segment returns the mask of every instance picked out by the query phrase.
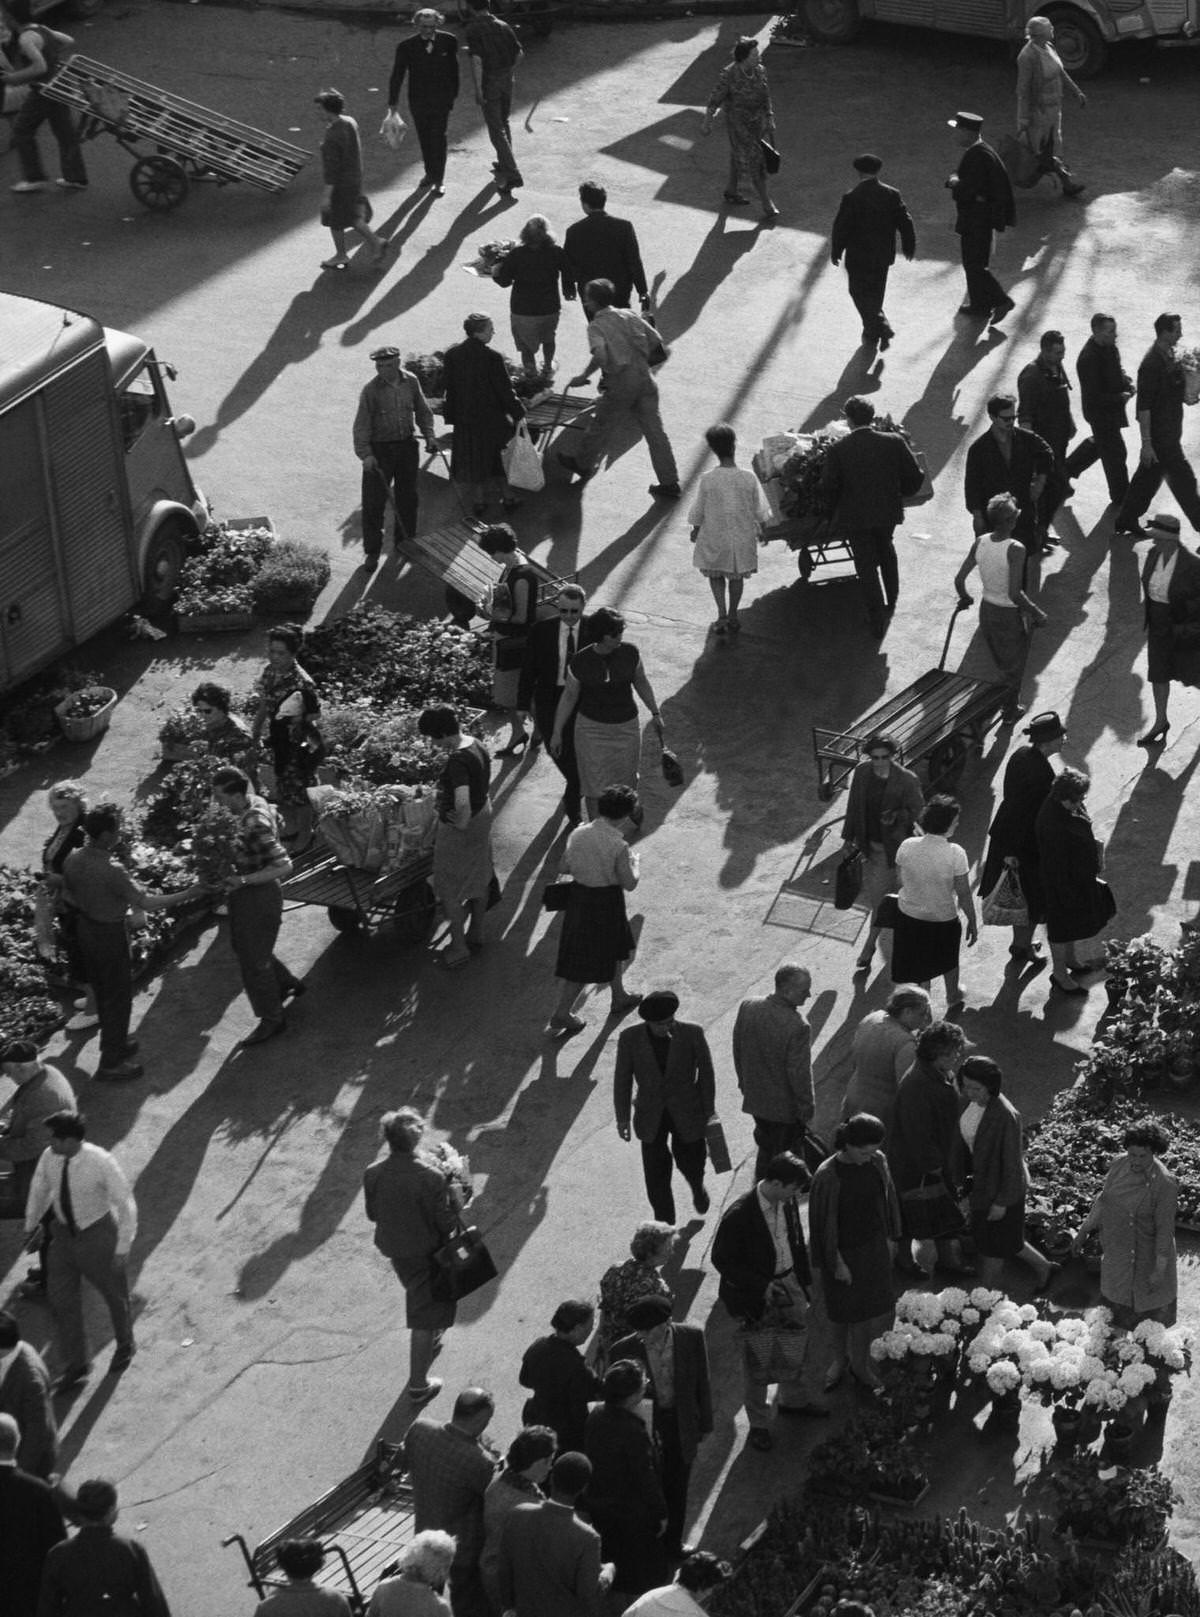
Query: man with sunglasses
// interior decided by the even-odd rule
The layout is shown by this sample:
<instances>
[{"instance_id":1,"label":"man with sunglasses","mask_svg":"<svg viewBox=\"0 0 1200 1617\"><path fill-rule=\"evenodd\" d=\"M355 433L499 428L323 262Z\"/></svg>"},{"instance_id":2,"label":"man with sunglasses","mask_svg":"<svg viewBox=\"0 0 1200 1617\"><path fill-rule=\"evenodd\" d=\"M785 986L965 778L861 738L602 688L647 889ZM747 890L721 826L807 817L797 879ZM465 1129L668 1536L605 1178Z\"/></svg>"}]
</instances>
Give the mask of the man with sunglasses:
<instances>
[{"instance_id":1,"label":"man with sunglasses","mask_svg":"<svg viewBox=\"0 0 1200 1617\"><path fill-rule=\"evenodd\" d=\"M986 402L991 427L969 447L965 465L964 496L977 537L988 531L987 504L996 494L1010 493L1018 503L1018 516L1011 535L1023 542L1030 557L1050 549L1050 542L1038 519L1039 502L1056 462L1050 445L1033 431L1016 425L1017 399L1011 394L996 394Z\"/></svg>"},{"instance_id":2,"label":"man with sunglasses","mask_svg":"<svg viewBox=\"0 0 1200 1617\"><path fill-rule=\"evenodd\" d=\"M594 638L585 619L586 593L578 584L568 583L561 588L556 601L557 617L544 619L534 624L525 638L525 651L518 691L518 709L532 714L538 737L547 743L552 733L571 658ZM562 807L571 826L579 823L581 816L580 786L574 746L574 713L564 726L561 751L551 757L565 779Z\"/></svg>"}]
</instances>

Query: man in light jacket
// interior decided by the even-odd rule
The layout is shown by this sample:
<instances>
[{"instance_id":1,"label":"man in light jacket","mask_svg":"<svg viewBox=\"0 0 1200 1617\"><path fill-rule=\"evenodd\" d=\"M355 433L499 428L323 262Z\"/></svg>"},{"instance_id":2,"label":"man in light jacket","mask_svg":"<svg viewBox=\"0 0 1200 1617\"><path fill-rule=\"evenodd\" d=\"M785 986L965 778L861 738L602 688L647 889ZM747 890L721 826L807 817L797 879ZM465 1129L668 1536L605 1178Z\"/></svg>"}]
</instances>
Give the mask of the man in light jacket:
<instances>
[{"instance_id":1,"label":"man in light jacket","mask_svg":"<svg viewBox=\"0 0 1200 1617\"><path fill-rule=\"evenodd\" d=\"M743 1110L753 1116L757 1156L754 1175L760 1179L768 1162L781 1152L798 1149L807 1123L813 1118L815 1107L811 1062L811 1030L801 1008L811 995L811 972L795 963L784 963L776 970L773 993L761 999L747 999L739 1006L732 1037L735 1072L743 1097Z\"/></svg>"}]
</instances>

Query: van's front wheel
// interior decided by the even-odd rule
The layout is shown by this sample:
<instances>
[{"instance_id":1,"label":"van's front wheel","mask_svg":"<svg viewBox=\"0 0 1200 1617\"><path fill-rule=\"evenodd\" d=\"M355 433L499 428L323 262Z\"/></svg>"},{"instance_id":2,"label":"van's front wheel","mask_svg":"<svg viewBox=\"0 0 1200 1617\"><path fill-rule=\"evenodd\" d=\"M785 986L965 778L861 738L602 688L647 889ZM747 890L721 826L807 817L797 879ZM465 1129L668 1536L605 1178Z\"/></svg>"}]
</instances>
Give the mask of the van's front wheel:
<instances>
[{"instance_id":1,"label":"van's front wheel","mask_svg":"<svg viewBox=\"0 0 1200 1617\"><path fill-rule=\"evenodd\" d=\"M803 0L801 11L804 22L812 36L821 43L832 44L842 44L850 42L859 31L860 19L856 0Z\"/></svg>"},{"instance_id":2,"label":"van's front wheel","mask_svg":"<svg viewBox=\"0 0 1200 1617\"><path fill-rule=\"evenodd\" d=\"M1085 79L1097 76L1103 68L1107 57L1107 46L1095 24L1084 14L1072 8L1048 8L1045 14L1053 24L1055 30L1054 45L1068 73L1076 79Z\"/></svg>"},{"instance_id":3,"label":"van's front wheel","mask_svg":"<svg viewBox=\"0 0 1200 1617\"><path fill-rule=\"evenodd\" d=\"M166 522L154 532L148 548L143 573L142 610L148 615L161 614L169 608L175 595L186 552L186 540L178 525L172 522Z\"/></svg>"}]
</instances>

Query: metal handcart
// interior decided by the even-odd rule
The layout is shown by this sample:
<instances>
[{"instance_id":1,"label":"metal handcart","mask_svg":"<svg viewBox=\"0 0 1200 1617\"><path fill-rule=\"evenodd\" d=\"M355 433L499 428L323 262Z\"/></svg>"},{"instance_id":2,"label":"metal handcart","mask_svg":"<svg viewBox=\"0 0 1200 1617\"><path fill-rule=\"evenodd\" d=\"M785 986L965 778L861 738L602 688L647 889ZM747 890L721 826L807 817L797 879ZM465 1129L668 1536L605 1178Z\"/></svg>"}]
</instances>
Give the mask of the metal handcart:
<instances>
[{"instance_id":1,"label":"metal handcart","mask_svg":"<svg viewBox=\"0 0 1200 1617\"><path fill-rule=\"evenodd\" d=\"M759 449L752 458L752 467L763 488L775 521L763 533L764 542L782 540L796 554L798 571L802 581L819 583L847 581L856 578L851 548L846 538L832 533L828 522L791 517L784 512L781 501L782 491L779 477L770 471ZM798 435L797 442L801 443L808 435Z\"/></svg>"},{"instance_id":2,"label":"metal handcart","mask_svg":"<svg viewBox=\"0 0 1200 1617\"><path fill-rule=\"evenodd\" d=\"M137 200L154 211L169 211L184 202L192 180L210 180L219 185L243 181L270 192L282 191L312 154L254 128L169 93L83 55L74 54L40 90L44 96L74 108L80 115L80 139L87 140L108 132L135 160L129 183Z\"/></svg>"},{"instance_id":3,"label":"metal handcart","mask_svg":"<svg viewBox=\"0 0 1200 1617\"><path fill-rule=\"evenodd\" d=\"M371 932L390 922L401 942L414 945L426 941L432 929L436 906L429 880L433 866L432 850L424 849L403 856L393 868L382 876L341 863L327 848L320 846L294 860L292 875L281 884L285 905L326 907L330 922L340 933Z\"/></svg>"},{"instance_id":4,"label":"metal handcart","mask_svg":"<svg viewBox=\"0 0 1200 1617\"><path fill-rule=\"evenodd\" d=\"M237 1544L247 1564L248 1584L261 1600L286 1582L276 1570L275 1551L285 1539L316 1537L326 1550L326 1563L314 1579L318 1586L344 1595L357 1617L361 1617L379 1579L389 1574L413 1532L414 1509L411 1488L401 1474L402 1446L379 1441L375 1455L320 1498L251 1549L243 1535L235 1532L222 1540L222 1548Z\"/></svg>"},{"instance_id":5,"label":"metal handcart","mask_svg":"<svg viewBox=\"0 0 1200 1617\"><path fill-rule=\"evenodd\" d=\"M845 731L813 726L812 735L820 799L829 800L847 781L862 757L867 739L883 732L896 739L898 746L897 761L912 769L924 764L930 789L953 779L961 769L971 747L980 748L985 734L998 720L1009 694L1005 686L945 670L945 663L957 616L963 609L961 603L953 610L939 663L898 694L883 701Z\"/></svg>"},{"instance_id":6,"label":"metal handcart","mask_svg":"<svg viewBox=\"0 0 1200 1617\"><path fill-rule=\"evenodd\" d=\"M583 428L585 419L595 409L597 401L595 396L588 394L552 393L546 395L528 410L524 419L532 439L542 452L544 460L557 435L568 427Z\"/></svg>"},{"instance_id":7,"label":"metal handcart","mask_svg":"<svg viewBox=\"0 0 1200 1617\"><path fill-rule=\"evenodd\" d=\"M444 583L466 602L479 603L500 579L502 569L494 559L479 547L477 539L485 524L464 519L411 537L397 540L397 551L408 561ZM565 581L536 561L529 562L539 579L537 614L539 618L554 614L554 600Z\"/></svg>"}]
</instances>

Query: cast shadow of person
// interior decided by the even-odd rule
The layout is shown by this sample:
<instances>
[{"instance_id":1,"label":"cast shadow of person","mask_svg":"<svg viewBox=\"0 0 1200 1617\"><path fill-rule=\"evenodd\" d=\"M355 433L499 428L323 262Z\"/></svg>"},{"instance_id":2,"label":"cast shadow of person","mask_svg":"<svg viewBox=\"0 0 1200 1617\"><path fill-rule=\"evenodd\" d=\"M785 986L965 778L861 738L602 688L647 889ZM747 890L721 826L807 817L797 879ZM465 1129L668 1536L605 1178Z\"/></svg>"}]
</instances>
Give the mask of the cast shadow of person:
<instances>
[{"instance_id":1,"label":"cast shadow of person","mask_svg":"<svg viewBox=\"0 0 1200 1617\"><path fill-rule=\"evenodd\" d=\"M1200 752L1195 752L1177 776L1168 773L1161 758L1145 767L1119 811L1105 845L1104 878L1112 884L1117 904L1116 926L1124 937L1138 937L1153 925L1156 913L1170 902L1180 866L1167 857L1173 834L1200 760Z\"/></svg>"},{"instance_id":2,"label":"cast shadow of person","mask_svg":"<svg viewBox=\"0 0 1200 1617\"><path fill-rule=\"evenodd\" d=\"M935 478L954 456L968 434L979 437L987 426L986 415L981 422L969 422L954 410L960 386L975 367L1006 339L996 327L989 327L981 334L975 322L961 320L956 323L952 339L929 374L922 394L905 412L902 423L916 447L924 456L929 476ZM934 336L928 346L931 351L940 338Z\"/></svg>"},{"instance_id":3,"label":"cast shadow of person","mask_svg":"<svg viewBox=\"0 0 1200 1617\"><path fill-rule=\"evenodd\" d=\"M1070 739L1070 753L1086 758L1095 744L1107 730L1123 741L1135 739L1143 724L1143 683L1133 674L1133 665L1145 646L1138 557L1126 540L1115 539L1110 543L1107 611L1104 638L1089 662L1078 670L1069 711L1063 717Z\"/></svg>"},{"instance_id":4,"label":"cast shadow of person","mask_svg":"<svg viewBox=\"0 0 1200 1617\"><path fill-rule=\"evenodd\" d=\"M654 286L656 323L665 343L676 343L699 319L708 301L721 283L733 272L741 258L758 244L761 228L730 230L730 217L722 213L714 222L703 239L690 265L671 284L664 297L658 298L657 289L667 277L664 270L656 276Z\"/></svg>"}]
</instances>

